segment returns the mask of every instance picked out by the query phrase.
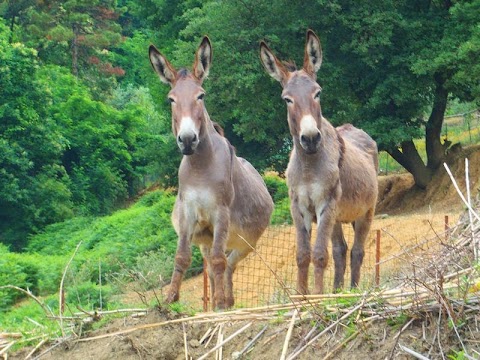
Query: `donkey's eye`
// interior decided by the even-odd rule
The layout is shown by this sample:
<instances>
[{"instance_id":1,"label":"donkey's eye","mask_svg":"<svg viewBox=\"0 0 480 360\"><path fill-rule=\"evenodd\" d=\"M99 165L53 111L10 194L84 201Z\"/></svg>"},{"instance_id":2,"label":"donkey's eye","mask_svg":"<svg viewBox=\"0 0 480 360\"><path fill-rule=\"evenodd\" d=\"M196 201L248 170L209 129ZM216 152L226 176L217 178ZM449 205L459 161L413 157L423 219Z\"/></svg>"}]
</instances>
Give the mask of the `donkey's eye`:
<instances>
[{"instance_id":1,"label":"donkey's eye","mask_svg":"<svg viewBox=\"0 0 480 360\"><path fill-rule=\"evenodd\" d=\"M200 94L197 98L197 100L203 100L205 96L205 93Z\"/></svg>"},{"instance_id":2,"label":"donkey's eye","mask_svg":"<svg viewBox=\"0 0 480 360\"><path fill-rule=\"evenodd\" d=\"M314 99L318 100L319 99L320 99L321 90L317 91L314 97Z\"/></svg>"},{"instance_id":3,"label":"donkey's eye","mask_svg":"<svg viewBox=\"0 0 480 360\"><path fill-rule=\"evenodd\" d=\"M293 100L291 98L287 97L283 97L283 100L288 104L293 104Z\"/></svg>"},{"instance_id":4,"label":"donkey's eye","mask_svg":"<svg viewBox=\"0 0 480 360\"><path fill-rule=\"evenodd\" d=\"M172 97L168 97L167 101L170 105L171 104L175 103L175 101Z\"/></svg>"}]
</instances>

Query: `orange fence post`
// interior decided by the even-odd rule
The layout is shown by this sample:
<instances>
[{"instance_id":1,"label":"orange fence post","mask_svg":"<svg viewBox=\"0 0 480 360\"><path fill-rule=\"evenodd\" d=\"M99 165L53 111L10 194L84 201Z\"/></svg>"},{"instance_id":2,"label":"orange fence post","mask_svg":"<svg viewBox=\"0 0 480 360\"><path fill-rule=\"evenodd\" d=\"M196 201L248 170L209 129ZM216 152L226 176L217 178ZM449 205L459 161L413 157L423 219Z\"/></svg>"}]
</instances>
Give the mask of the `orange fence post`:
<instances>
[{"instance_id":1,"label":"orange fence post","mask_svg":"<svg viewBox=\"0 0 480 360\"><path fill-rule=\"evenodd\" d=\"M208 281L207 268L207 264L205 258L203 258L203 311L206 312L208 311Z\"/></svg>"},{"instance_id":2,"label":"orange fence post","mask_svg":"<svg viewBox=\"0 0 480 360\"><path fill-rule=\"evenodd\" d=\"M449 238L449 219L448 215L445 215L444 221L445 223L445 240L448 240Z\"/></svg>"},{"instance_id":3,"label":"orange fence post","mask_svg":"<svg viewBox=\"0 0 480 360\"><path fill-rule=\"evenodd\" d=\"M376 234L376 243L375 270L375 283L377 287L380 285L380 249L381 231L377 229Z\"/></svg>"}]
</instances>

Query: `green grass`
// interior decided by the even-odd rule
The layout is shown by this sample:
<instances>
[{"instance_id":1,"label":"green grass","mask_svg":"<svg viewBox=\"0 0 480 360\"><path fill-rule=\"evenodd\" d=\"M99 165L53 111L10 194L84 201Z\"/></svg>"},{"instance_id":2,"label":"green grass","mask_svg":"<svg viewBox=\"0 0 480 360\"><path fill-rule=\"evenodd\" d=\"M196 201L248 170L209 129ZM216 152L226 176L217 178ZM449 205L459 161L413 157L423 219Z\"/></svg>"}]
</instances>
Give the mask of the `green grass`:
<instances>
[{"instance_id":1,"label":"green grass","mask_svg":"<svg viewBox=\"0 0 480 360\"><path fill-rule=\"evenodd\" d=\"M24 253L13 253L0 244L0 286L13 285L29 290L35 295L49 300L54 311L58 306L58 291L63 273L68 261L73 258L65 277L66 301L74 310L78 306L88 309L97 309L102 297L102 308L108 308L111 304L112 295L119 290L117 280L129 281L142 278L144 290L162 285L160 279L168 280L172 271L177 238L171 223L170 217L175 198L172 194L162 191L155 191L146 195L130 208L118 211L109 216L94 218L80 217L47 227L43 233L30 238ZM0 323L3 327L7 324L14 325L10 317L12 311L21 312L24 305L29 309L31 305L28 301L13 308L11 306L25 298L25 294L11 288L0 288ZM193 269L202 267L202 258L198 250L194 250L192 262ZM78 244L81 244L76 255L72 256ZM36 317L43 314L37 312L31 316ZM17 313L15 316L22 319Z\"/></svg>"}]
</instances>

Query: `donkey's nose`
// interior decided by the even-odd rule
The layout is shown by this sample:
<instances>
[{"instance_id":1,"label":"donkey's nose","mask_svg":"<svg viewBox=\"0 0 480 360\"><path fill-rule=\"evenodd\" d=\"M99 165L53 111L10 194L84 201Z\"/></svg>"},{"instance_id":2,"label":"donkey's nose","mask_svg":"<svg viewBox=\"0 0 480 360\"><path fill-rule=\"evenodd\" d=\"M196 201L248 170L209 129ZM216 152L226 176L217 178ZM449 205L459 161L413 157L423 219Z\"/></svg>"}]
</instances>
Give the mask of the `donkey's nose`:
<instances>
[{"instance_id":1,"label":"donkey's nose","mask_svg":"<svg viewBox=\"0 0 480 360\"><path fill-rule=\"evenodd\" d=\"M308 135L301 135L300 138L300 142L302 146L308 154L311 154L316 152L318 148L318 146L321 140L321 135L319 131L318 130L314 133L316 134Z\"/></svg>"},{"instance_id":2,"label":"donkey's nose","mask_svg":"<svg viewBox=\"0 0 480 360\"><path fill-rule=\"evenodd\" d=\"M193 154L198 144L198 138L196 134L194 133L190 133L186 134L180 134L177 138L177 142L180 149L184 155L189 155Z\"/></svg>"}]
</instances>

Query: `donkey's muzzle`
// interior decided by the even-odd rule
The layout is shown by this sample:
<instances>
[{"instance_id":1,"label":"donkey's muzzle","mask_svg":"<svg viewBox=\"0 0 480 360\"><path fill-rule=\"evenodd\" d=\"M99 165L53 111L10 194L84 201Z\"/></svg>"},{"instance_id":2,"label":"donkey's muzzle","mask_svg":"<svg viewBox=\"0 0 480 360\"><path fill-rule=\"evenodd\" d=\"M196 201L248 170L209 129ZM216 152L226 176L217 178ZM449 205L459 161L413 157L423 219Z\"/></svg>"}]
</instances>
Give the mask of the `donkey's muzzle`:
<instances>
[{"instance_id":1,"label":"donkey's muzzle","mask_svg":"<svg viewBox=\"0 0 480 360\"><path fill-rule=\"evenodd\" d=\"M300 143L301 145L304 149L307 154L313 154L317 152L321 140L321 136L319 132L312 136L301 135L300 138Z\"/></svg>"},{"instance_id":2,"label":"donkey's muzzle","mask_svg":"<svg viewBox=\"0 0 480 360\"><path fill-rule=\"evenodd\" d=\"M179 135L177 139L177 143L183 155L192 155L194 152L197 146L199 141L197 135L195 134L189 134L187 135Z\"/></svg>"}]
</instances>

